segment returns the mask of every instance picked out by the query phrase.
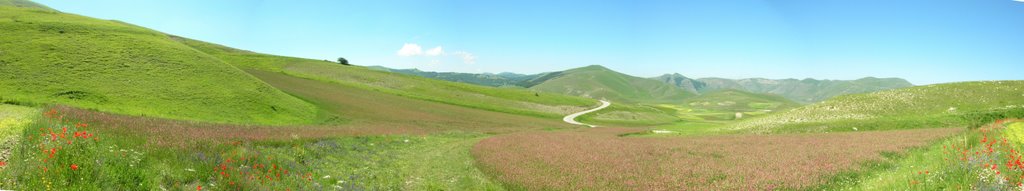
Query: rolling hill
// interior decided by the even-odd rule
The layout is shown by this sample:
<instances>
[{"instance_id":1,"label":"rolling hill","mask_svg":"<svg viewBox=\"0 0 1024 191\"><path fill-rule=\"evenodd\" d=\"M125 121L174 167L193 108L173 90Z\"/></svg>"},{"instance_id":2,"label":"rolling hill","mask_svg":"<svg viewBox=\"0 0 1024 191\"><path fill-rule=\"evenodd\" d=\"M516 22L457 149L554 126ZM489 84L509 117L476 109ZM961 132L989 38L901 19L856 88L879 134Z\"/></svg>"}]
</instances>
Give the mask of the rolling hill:
<instances>
[{"instance_id":1,"label":"rolling hill","mask_svg":"<svg viewBox=\"0 0 1024 191\"><path fill-rule=\"evenodd\" d=\"M526 86L530 89L546 92L560 93L570 95L574 95L599 99L606 99L620 102L633 103L654 103L677 102L695 95L673 86L654 80L626 75L598 65L584 67L558 72L548 73L524 83L537 83L536 85Z\"/></svg>"},{"instance_id":2,"label":"rolling hill","mask_svg":"<svg viewBox=\"0 0 1024 191\"><path fill-rule=\"evenodd\" d=\"M272 124L295 124L313 123L318 111L314 106L280 91L252 76L216 58L174 41L163 33L115 21L110 21L57 12L30 1L0 1L0 53L0 102L28 105L63 104L109 112L214 122Z\"/></svg>"},{"instance_id":3,"label":"rolling hill","mask_svg":"<svg viewBox=\"0 0 1024 191\"><path fill-rule=\"evenodd\" d=\"M868 93L839 96L819 103L764 117L735 124L732 129L747 130L758 132L786 132L791 131L806 132L871 130L886 129L956 127L970 126L979 123L988 123L990 119L1008 117L1024 117L1015 115L1024 115L1024 81L984 81L980 82L964 82L919 86Z\"/></svg>"},{"instance_id":4,"label":"rolling hill","mask_svg":"<svg viewBox=\"0 0 1024 191\"><path fill-rule=\"evenodd\" d=\"M329 82L362 89L410 98L498 112L529 115L554 119L599 104L596 100L557 94L547 94L520 88L500 88L453 82L384 71L377 69L359 66L346 66L327 61L262 54L176 36L173 39L243 69L275 72L297 77Z\"/></svg>"},{"instance_id":5,"label":"rolling hill","mask_svg":"<svg viewBox=\"0 0 1024 191\"><path fill-rule=\"evenodd\" d=\"M30 1L22 0L0 0L0 6L10 6L15 7L30 8L34 8L39 10L52 11L57 11L45 5L44 5Z\"/></svg>"}]
</instances>

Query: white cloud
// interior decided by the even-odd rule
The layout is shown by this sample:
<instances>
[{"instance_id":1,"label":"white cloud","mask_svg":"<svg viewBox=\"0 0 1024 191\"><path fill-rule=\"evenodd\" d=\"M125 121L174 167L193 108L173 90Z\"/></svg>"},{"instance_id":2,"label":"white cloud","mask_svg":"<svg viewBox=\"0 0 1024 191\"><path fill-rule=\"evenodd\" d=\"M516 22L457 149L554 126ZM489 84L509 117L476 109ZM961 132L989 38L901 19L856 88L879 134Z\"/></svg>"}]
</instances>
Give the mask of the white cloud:
<instances>
[{"instance_id":1,"label":"white cloud","mask_svg":"<svg viewBox=\"0 0 1024 191\"><path fill-rule=\"evenodd\" d=\"M403 46L399 51L398 49L397 55L400 56L405 57L422 55L423 53L422 49L419 45L411 43L407 43L403 45Z\"/></svg>"},{"instance_id":2,"label":"white cloud","mask_svg":"<svg viewBox=\"0 0 1024 191\"><path fill-rule=\"evenodd\" d=\"M420 45L413 43L405 43L402 48L398 50L397 55L403 57L407 57L422 56L427 57L450 56L455 56L463 60L464 63L469 64L474 64L476 61L476 57L471 53L463 51L456 51L449 54L445 52L442 46L438 46L425 51ZM435 65L440 64L440 60L434 59L429 63Z\"/></svg>"},{"instance_id":3,"label":"white cloud","mask_svg":"<svg viewBox=\"0 0 1024 191\"><path fill-rule=\"evenodd\" d=\"M468 52L462 51L457 51L452 54L462 57L464 63L469 64L474 64L476 61L476 57L472 54Z\"/></svg>"},{"instance_id":4,"label":"white cloud","mask_svg":"<svg viewBox=\"0 0 1024 191\"><path fill-rule=\"evenodd\" d=\"M436 56L443 55L444 53L443 48L440 46L433 48L426 51L425 54L427 56Z\"/></svg>"},{"instance_id":5,"label":"white cloud","mask_svg":"<svg viewBox=\"0 0 1024 191\"><path fill-rule=\"evenodd\" d=\"M397 53L398 56L406 57L417 56L439 56L444 55L444 51L442 46L438 46L434 48L424 51L420 45L413 43L405 43L401 49Z\"/></svg>"}]
</instances>

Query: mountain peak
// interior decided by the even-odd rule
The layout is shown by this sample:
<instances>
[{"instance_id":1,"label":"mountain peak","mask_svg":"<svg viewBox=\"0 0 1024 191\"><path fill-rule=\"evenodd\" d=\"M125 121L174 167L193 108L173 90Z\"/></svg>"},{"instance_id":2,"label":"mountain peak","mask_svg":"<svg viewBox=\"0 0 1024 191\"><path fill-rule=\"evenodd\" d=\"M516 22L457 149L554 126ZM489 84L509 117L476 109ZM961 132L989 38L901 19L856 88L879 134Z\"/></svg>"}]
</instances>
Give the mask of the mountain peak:
<instances>
[{"instance_id":1,"label":"mountain peak","mask_svg":"<svg viewBox=\"0 0 1024 191\"><path fill-rule=\"evenodd\" d=\"M678 73L671 73L669 74L664 74L656 77L652 77L652 79L656 79L664 81L673 80L694 80Z\"/></svg>"},{"instance_id":2,"label":"mountain peak","mask_svg":"<svg viewBox=\"0 0 1024 191\"><path fill-rule=\"evenodd\" d=\"M571 69L569 70L578 71L588 71L607 70L611 70L601 65L588 65L590 66L581 67L579 68Z\"/></svg>"}]
</instances>

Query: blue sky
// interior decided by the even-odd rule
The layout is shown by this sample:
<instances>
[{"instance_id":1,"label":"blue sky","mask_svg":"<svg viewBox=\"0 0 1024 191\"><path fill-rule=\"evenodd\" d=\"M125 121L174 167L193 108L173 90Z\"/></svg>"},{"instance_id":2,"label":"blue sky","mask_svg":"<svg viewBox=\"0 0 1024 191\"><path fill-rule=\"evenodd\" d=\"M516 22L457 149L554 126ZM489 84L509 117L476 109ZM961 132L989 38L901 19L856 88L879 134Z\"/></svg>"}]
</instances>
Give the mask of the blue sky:
<instances>
[{"instance_id":1,"label":"blue sky","mask_svg":"<svg viewBox=\"0 0 1024 191\"><path fill-rule=\"evenodd\" d=\"M184 0L168 1L146 0L38 0L43 4L67 12L105 19L116 19L169 33L243 49L272 54L330 60L343 56L356 65L381 65L396 68L418 68L431 71L539 73L597 64L632 75L647 77L668 73L680 73L689 77L854 79L867 76L905 78L915 84L928 84L954 81L1024 79L1024 3L1011 0L726 0L622 1L358 1L313 0L305 1L267 0Z\"/></svg>"}]
</instances>

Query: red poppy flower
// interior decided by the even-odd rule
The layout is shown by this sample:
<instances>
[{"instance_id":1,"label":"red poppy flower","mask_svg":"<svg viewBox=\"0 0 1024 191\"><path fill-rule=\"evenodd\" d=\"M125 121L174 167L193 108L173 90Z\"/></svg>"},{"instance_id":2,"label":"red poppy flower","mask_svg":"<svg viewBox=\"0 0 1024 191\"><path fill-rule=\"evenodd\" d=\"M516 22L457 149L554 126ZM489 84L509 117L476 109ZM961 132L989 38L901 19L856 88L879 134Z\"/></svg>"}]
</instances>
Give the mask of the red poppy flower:
<instances>
[{"instance_id":1,"label":"red poppy flower","mask_svg":"<svg viewBox=\"0 0 1024 191\"><path fill-rule=\"evenodd\" d=\"M71 164L70 167L72 170L77 170L79 169L78 165L74 164Z\"/></svg>"}]
</instances>

